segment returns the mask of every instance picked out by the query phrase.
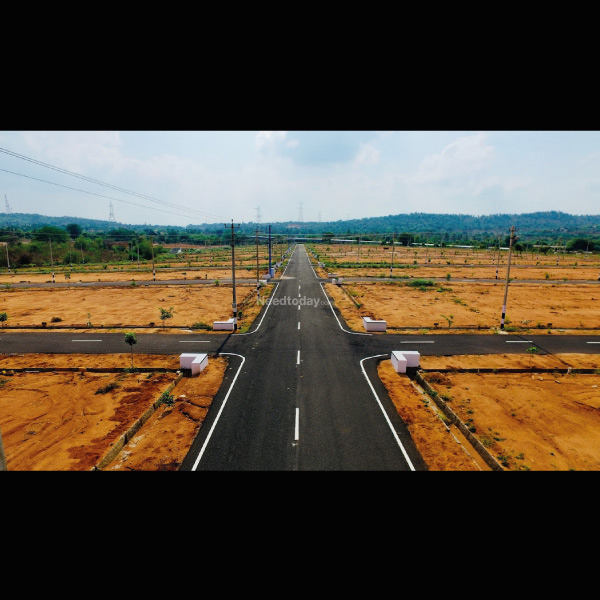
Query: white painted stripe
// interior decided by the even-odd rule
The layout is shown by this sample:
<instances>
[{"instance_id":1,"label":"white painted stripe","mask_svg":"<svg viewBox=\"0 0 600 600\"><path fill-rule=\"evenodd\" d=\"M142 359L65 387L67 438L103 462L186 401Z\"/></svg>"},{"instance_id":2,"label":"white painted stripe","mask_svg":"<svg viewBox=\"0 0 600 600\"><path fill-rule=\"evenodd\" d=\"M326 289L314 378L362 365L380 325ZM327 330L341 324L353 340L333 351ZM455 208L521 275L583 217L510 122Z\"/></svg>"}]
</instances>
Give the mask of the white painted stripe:
<instances>
[{"instance_id":1,"label":"white painted stripe","mask_svg":"<svg viewBox=\"0 0 600 600\"><path fill-rule=\"evenodd\" d=\"M300 362L300 350L298 350L297 355L297 363L299 366Z\"/></svg>"},{"instance_id":2,"label":"white painted stripe","mask_svg":"<svg viewBox=\"0 0 600 600\"><path fill-rule=\"evenodd\" d=\"M600 344L600 342L587 342L585 343L592 344Z\"/></svg>"},{"instance_id":3,"label":"white painted stripe","mask_svg":"<svg viewBox=\"0 0 600 600\"><path fill-rule=\"evenodd\" d=\"M207 340L180 340L180 343L209 343L209 341Z\"/></svg>"},{"instance_id":4,"label":"white painted stripe","mask_svg":"<svg viewBox=\"0 0 600 600\"><path fill-rule=\"evenodd\" d=\"M399 343L404 344L420 344L435 343L435 341L422 341L416 340L418 341L402 341Z\"/></svg>"},{"instance_id":5,"label":"white painted stripe","mask_svg":"<svg viewBox=\"0 0 600 600\"><path fill-rule=\"evenodd\" d=\"M197 458L193 465L191 470L195 471L204 452L209 441L216 426L220 416L225 406L229 396L245 362L245 358L241 355L232 353L220 353L220 354L236 356L242 358L242 362L239 367L228 391L224 399L221 407L214 422L203 446L199 453Z\"/></svg>"},{"instance_id":6,"label":"white painted stripe","mask_svg":"<svg viewBox=\"0 0 600 600\"><path fill-rule=\"evenodd\" d=\"M298 310L302 309L301 308L301 305L298 305Z\"/></svg>"},{"instance_id":7,"label":"white painted stripe","mask_svg":"<svg viewBox=\"0 0 600 600\"><path fill-rule=\"evenodd\" d=\"M349 331L343 328L333 308L332 302L327 295L323 286L323 283L320 283L322 291L331 310L340 328L344 332L355 335L361 335L372 336L372 333L365 333Z\"/></svg>"},{"instance_id":8,"label":"white painted stripe","mask_svg":"<svg viewBox=\"0 0 600 600\"><path fill-rule=\"evenodd\" d=\"M256 332L260 327L271 305L271 303L269 302L265 311L258 325L255 330L250 332L244 333L235 333L236 337L239 336L243 336L250 335ZM277 293L279 285L279 281L275 283L275 288L271 297L271 298L275 297L276 293Z\"/></svg>"},{"instance_id":9,"label":"white painted stripe","mask_svg":"<svg viewBox=\"0 0 600 600\"><path fill-rule=\"evenodd\" d=\"M295 441L298 441L299 439L299 408L296 408L295 428Z\"/></svg>"},{"instance_id":10,"label":"white painted stripe","mask_svg":"<svg viewBox=\"0 0 600 600\"><path fill-rule=\"evenodd\" d=\"M298 322L298 330L300 330L300 322Z\"/></svg>"},{"instance_id":11,"label":"white painted stripe","mask_svg":"<svg viewBox=\"0 0 600 600\"><path fill-rule=\"evenodd\" d=\"M391 430L393 435L397 442L408 464L409 468L413 471L415 471L414 467L391 422L385 410L382 405L380 400L367 375L363 365L363 361L370 358L374 358L384 356L389 356L386 354L382 354L364 358L360 362L361 369L371 389L377 401Z\"/></svg>"},{"instance_id":12,"label":"white painted stripe","mask_svg":"<svg viewBox=\"0 0 600 600\"><path fill-rule=\"evenodd\" d=\"M76 339L74 340L70 340L73 342L102 342L102 340L100 339L88 339L90 340L82 339Z\"/></svg>"},{"instance_id":13,"label":"white painted stripe","mask_svg":"<svg viewBox=\"0 0 600 600\"><path fill-rule=\"evenodd\" d=\"M528 340L506 340L506 343L533 343L532 341Z\"/></svg>"}]
</instances>

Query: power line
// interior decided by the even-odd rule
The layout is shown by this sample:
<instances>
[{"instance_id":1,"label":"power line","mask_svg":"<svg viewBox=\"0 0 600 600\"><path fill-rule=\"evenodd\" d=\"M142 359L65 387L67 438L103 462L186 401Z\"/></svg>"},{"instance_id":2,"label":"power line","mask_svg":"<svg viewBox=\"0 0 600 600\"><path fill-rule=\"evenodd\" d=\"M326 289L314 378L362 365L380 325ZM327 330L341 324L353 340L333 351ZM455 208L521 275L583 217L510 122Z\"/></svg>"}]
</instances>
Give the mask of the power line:
<instances>
[{"instance_id":1,"label":"power line","mask_svg":"<svg viewBox=\"0 0 600 600\"><path fill-rule=\"evenodd\" d=\"M203 211L199 211L181 206L154 198L150 196L131 191L105 182L58 167L37 160L0 147L0 151L14 157L75 177L125 193L149 200L156 203L197 214L206 218L211 218L217 221L221 221L222 217L210 214Z\"/></svg>"},{"instance_id":2,"label":"power line","mask_svg":"<svg viewBox=\"0 0 600 600\"><path fill-rule=\"evenodd\" d=\"M185 215L180 213L176 213L164 210L133 202L111 197L96 193L52 182L15 172L0 168L0 170L9 173L32 179L60 187L62 187L76 191L121 202L138 206L148 209L155 210L159 212L164 212L172 215L185 217L186 218L194 218L189 215ZM183 207L180 207L184 210L190 210ZM197 220L200 220L196 217Z\"/></svg>"}]
</instances>

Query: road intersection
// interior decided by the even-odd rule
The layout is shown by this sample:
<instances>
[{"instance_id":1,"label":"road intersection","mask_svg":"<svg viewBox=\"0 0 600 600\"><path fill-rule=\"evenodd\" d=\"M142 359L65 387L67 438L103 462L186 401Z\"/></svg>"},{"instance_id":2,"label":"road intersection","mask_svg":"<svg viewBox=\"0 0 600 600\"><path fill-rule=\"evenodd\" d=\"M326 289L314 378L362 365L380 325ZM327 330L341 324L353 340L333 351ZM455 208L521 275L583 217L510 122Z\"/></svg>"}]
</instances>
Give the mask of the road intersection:
<instances>
[{"instance_id":1,"label":"road intersection","mask_svg":"<svg viewBox=\"0 0 600 600\"><path fill-rule=\"evenodd\" d=\"M349 330L325 291L311 264L305 246L297 244L281 277L250 331L230 334L139 334L135 352L153 354L208 353L209 357L219 354L230 358L225 377L199 432L181 466L182 471L419 471L427 468L377 375L377 361L389 357L393 350L417 350L423 355L521 353L534 344L543 353L573 352L598 353L600 336L439 334L415 335L362 333ZM21 332L7 331L0 334L0 353L123 353L123 335L113 333Z\"/></svg>"}]
</instances>

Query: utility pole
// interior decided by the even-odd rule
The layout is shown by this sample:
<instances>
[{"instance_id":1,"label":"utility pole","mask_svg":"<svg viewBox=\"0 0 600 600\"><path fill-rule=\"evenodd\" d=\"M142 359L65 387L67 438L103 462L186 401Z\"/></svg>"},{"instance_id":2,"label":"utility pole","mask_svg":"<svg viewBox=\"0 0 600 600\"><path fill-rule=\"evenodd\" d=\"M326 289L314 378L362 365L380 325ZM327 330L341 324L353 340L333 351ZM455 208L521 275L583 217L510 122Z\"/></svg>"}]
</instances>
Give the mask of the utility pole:
<instances>
[{"instance_id":1,"label":"utility pole","mask_svg":"<svg viewBox=\"0 0 600 600\"><path fill-rule=\"evenodd\" d=\"M511 228L511 232L509 246L508 261L506 279L504 298L502 309L501 326L501 330L504 330L505 316L506 312L507 296L508 292L509 278L511 262L511 256L513 244L516 239L514 235L515 229L514 224Z\"/></svg>"},{"instance_id":2,"label":"utility pole","mask_svg":"<svg viewBox=\"0 0 600 600\"><path fill-rule=\"evenodd\" d=\"M54 267L53 264L52 249L51 238L49 238L50 256L51 260L52 278L52 283L55 283Z\"/></svg>"},{"instance_id":3,"label":"utility pole","mask_svg":"<svg viewBox=\"0 0 600 600\"><path fill-rule=\"evenodd\" d=\"M499 264L500 254L500 238L498 238L498 251L497 256L496 273L495 278L498 279Z\"/></svg>"},{"instance_id":4,"label":"utility pole","mask_svg":"<svg viewBox=\"0 0 600 600\"><path fill-rule=\"evenodd\" d=\"M235 273L235 236L234 227L240 227L240 225L235 226L232 219L231 224L231 237L232 259L232 275L233 293L232 308L234 324L234 331L238 330L237 329L237 303L236 296ZM224 226L227 227L226 223Z\"/></svg>"},{"instance_id":5,"label":"utility pole","mask_svg":"<svg viewBox=\"0 0 600 600\"><path fill-rule=\"evenodd\" d=\"M153 278L154 281L156 281L155 274L154 252L153 249L153 236L151 236L151 241L152 259Z\"/></svg>"},{"instance_id":6,"label":"utility pole","mask_svg":"<svg viewBox=\"0 0 600 600\"><path fill-rule=\"evenodd\" d=\"M393 277L393 264L394 254L395 236L395 232L393 232L392 243L392 253L390 271L390 277Z\"/></svg>"},{"instance_id":7,"label":"utility pole","mask_svg":"<svg viewBox=\"0 0 600 600\"><path fill-rule=\"evenodd\" d=\"M258 229L256 229L255 232L256 254L256 268L257 290L257 302L260 298L260 290L259 267L259 256L258 233Z\"/></svg>"},{"instance_id":8,"label":"utility pole","mask_svg":"<svg viewBox=\"0 0 600 600\"><path fill-rule=\"evenodd\" d=\"M268 250L269 260L269 278L273 278L272 259L272 252L271 245L272 247L271 234L271 226L269 223L269 235L268 242L269 246Z\"/></svg>"},{"instance_id":9,"label":"utility pole","mask_svg":"<svg viewBox=\"0 0 600 600\"><path fill-rule=\"evenodd\" d=\"M7 266L8 272L10 273L11 271L9 258L8 247L8 241L6 244L6 248Z\"/></svg>"}]
</instances>

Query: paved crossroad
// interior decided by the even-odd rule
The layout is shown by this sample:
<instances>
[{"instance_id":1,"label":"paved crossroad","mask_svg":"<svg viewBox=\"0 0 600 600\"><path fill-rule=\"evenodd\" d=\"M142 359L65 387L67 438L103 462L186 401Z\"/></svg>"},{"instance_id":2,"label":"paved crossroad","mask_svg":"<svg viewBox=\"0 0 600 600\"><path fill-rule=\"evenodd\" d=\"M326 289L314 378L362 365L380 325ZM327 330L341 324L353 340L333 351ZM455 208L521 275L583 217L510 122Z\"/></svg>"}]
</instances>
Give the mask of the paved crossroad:
<instances>
[{"instance_id":1,"label":"paved crossroad","mask_svg":"<svg viewBox=\"0 0 600 600\"><path fill-rule=\"evenodd\" d=\"M135 353L176 354L195 351L226 355L230 361L223 383L181 468L194 471L411 471L427 469L377 375L377 360L388 357L393 349L417 350L423 355L509 353L525 352L526 348L536 344L542 352L598 352L599 336L433 335L422 336L389 334L379 335L350 331L326 294L310 263L305 247L298 245L271 296L252 329L244 334L215 335L139 334ZM0 332L0 352L106 353L123 352L123 334L19 333Z\"/></svg>"}]
</instances>

